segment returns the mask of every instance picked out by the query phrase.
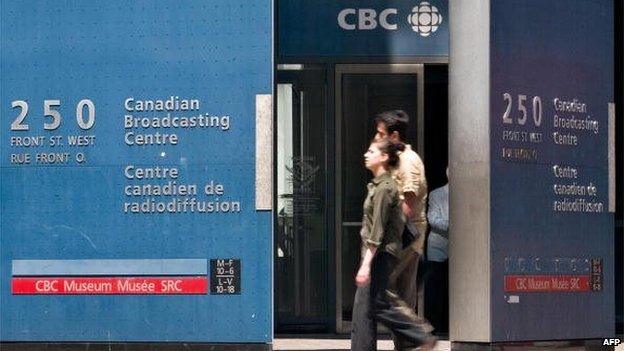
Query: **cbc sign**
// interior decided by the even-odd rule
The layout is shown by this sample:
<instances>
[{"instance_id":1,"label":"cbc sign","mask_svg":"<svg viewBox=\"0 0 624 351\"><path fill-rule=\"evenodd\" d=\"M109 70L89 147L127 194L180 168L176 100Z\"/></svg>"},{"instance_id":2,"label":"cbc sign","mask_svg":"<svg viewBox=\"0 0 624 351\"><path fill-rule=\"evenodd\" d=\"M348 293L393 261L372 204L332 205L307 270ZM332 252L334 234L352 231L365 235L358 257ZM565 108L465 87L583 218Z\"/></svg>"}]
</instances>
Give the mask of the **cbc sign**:
<instances>
[{"instance_id":1,"label":"cbc sign","mask_svg":"<svg viewBox=\"0 0 624 351\"><path fill-rule=\"evenodd\" d=\"M352 31L357 30L373 30L380 27L385 30L394 31L398 29L401 23L405 23L409 25L413 31L418 33L423 37L427 37L432 33L436 32L439 26L442 22L442 16L436 7L424 1L412 8L411 12L404 17L397 8L387 8L380 11L369 8L347 8L342 10L338 13L337 20L339 26L344 30Z\"/></svg>"}]
</instances>

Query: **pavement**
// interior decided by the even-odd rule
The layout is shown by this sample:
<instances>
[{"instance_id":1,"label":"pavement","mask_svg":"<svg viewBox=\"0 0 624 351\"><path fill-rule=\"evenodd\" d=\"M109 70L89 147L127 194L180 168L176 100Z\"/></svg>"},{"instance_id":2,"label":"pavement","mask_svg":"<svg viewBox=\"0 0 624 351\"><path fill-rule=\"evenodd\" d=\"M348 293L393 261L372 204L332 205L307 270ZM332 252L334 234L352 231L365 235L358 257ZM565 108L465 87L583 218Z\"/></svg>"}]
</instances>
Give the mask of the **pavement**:
<instances>
[{"instance_id":1,"label":"pavement","mask_svg":"<svg viewBox=\"0 0 624 351\"><path fill-rule=\"evenodd\" d=\"M331 335L322 335L324 336L304 337L275 337L273 345L273 350L293 351L322 350L350 350L350 340L346 338L341 338L341 336ZM378 341L377 350L381 351L394 350L393 343L390 339L383 339ZM439 340L434 351L451 351L451 346L450 341L446 340ZM614 351L624 351L624 344L616 347ZM586 349L579 346L578 350L582 351ZM521 349L526 351L526 347Z\"/></svg>"},{"instance_id":2,"label":"pavement","mask_svg":"<svg viewBox=\"0 0 624 351\"><path fill-rule=\"evenodd\" d=\"M322 350L350 350L350 339L311 338L283 338L275 337L273 345L273 350L293 351ZM384 340L379 340L377 346L377 351L394 350L393 343L389 338ZM450 351L450 342L448 341L442 340L438 342L434 351Z\"/></svg>"}]
</instances>

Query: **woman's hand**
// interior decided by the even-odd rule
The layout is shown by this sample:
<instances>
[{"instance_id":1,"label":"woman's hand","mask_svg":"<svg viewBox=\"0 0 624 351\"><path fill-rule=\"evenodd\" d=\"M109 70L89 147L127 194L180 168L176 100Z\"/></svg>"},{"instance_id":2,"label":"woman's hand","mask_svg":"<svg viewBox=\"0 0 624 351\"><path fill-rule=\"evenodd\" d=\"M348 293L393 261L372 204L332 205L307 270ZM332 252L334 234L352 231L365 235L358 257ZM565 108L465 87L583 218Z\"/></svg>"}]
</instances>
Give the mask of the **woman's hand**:
<instances>
[{"instance_id":1,"label":"woman's hand","mask_svg":"<svg viewBox=\"0 0 624 351\"><path fill-rule=\"evenodd\" d=\"M356 276L355 282L358 287L364 287L370 284L371 280L371 268L372 262L377 250L376 246L369 245L366 250L363 256L361 264Z\"/></svg>"},{"instance_id":2,"label":"woman's hand","mask_svg":"<svg viewBox=\"0 0 624 351\"><path fill-rule=\"evenodd\" d=\"M357 273L355 280L357 286L360 287L364 287L370 284L371 278L370 271L370 267L362 266L361 266Z\"/></svg>"}]
</instances>

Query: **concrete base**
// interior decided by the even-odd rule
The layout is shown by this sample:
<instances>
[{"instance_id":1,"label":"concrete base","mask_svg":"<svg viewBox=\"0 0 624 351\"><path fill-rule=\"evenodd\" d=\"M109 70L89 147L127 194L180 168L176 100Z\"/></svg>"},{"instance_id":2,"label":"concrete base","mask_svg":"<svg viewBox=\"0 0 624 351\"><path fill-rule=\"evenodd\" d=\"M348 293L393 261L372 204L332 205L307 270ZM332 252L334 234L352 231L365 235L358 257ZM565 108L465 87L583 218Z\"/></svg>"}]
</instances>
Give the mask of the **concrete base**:
<instances>
[{"instance_id":1,"label":"concrete base","mask_svg":"<svg viewBox=\"0 0 624 351\"><path fill-rule=\"evenodd\" d=\"M451 351L611 351L615 350L615 346L603 346L603 339L593 339L591 340L552 341L517 342L509 343L475 343L451 342Z\"/></svg>"},{"instance_id":2,"label":"concrete base","mask_svg":"<svg viewBox=\"0 0 624 351\"><path fill-rule=\"evenodd\" d=\"M272 344L214 344L192 343L44 343L22 343L18 342L14 343L1 342L0 345L0 350L5 351L38 351L42 350L51 351L179 351L259 351L272 351Z\"/></svg>"}]
</instances>

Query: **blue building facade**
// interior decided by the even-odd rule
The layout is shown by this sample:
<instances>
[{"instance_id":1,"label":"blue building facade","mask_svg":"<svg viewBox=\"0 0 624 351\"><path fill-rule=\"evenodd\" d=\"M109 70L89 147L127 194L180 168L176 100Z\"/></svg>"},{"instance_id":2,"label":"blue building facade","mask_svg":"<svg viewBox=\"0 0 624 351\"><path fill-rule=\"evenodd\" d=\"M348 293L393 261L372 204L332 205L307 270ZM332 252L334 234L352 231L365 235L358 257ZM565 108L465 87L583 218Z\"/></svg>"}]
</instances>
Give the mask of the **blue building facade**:
<instances>
[{"instance_id":1,"label":"blue building facade","mask_svg":"<svg viewBox=\"0 0 624 351\"><path fill-rule=\"evenodd\" d=\"M215 345L225 348L270 348L274 333L303 332L344 333L349 332L363 190L369 176L361 166L361 153L372 135L372 115L387 109L406 109L412 118L407 139L424 159L431 190L444 184L447 164L459 183L462 161L451 149L452 140L469 144L479 132L477 123L462 133L453 127L465 116L453 112L454 87L452 59L469 51L453 51L454 34L478 30L468 25L453 33L454 4L445 0L413 1L167 1L97 2L33 0L1 3L0 254L0 339L3 347L20 348L24 343L81 344ZM623 10L621 1L560 0L554 1L486 1L488 19L488 116L479 116L487 126L490 212L483 216L492 228L487 234L489 264L487 282L490 339L470 339L450 321L451 340L491 342L609 337L622 332L623 173ZM575 328L555 325L557 320L573 320L580 314L587 318ZM556 114L565 124L587 126L584 130L552 125ZM448 297L425 295L420 308Z\"/></svg>"}]
</instances>

